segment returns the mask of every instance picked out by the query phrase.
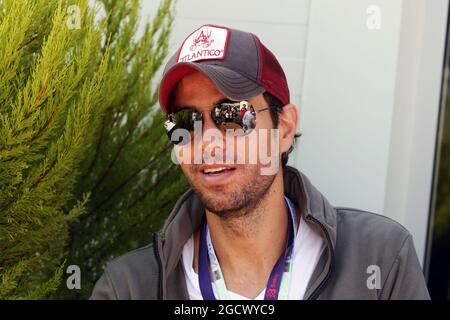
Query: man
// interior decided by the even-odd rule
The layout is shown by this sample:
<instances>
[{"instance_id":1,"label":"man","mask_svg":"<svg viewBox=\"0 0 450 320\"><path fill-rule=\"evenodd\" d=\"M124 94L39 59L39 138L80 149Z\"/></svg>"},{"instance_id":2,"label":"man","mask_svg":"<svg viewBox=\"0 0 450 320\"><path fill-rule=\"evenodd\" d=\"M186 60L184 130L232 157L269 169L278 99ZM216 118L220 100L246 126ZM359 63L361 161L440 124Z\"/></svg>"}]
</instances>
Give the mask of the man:
<instances>
[{"instance_id":1,"label":"man","mask_svg":"<svg viewBox=\"0 0 450 320\"><path fill-rule=\"evenodd\" d=\"M254 117L251 111L249 110L247 111L246 111L242 120L243 120L244 127L244 131L250 130L253 129L252 121Z\"/></svg>"},{"instance_id":2,"label":"man","mask_svg":"<svg viewBox=\"0 0 450 320\"><path fill-rule=\"evenodd\" d=\"M247 110L246 108L246 104L244 102L241 106L240 113L240 119L242 120Z\"/></svg>"},{"instance_id":3,"label":"man","mask_svg":"<svg viewBox=\"0 0 450 320\"><path fill-rule=\"evenodd\" d=\"M154 243L117 258L107 265L104 274L94 288L91 299L428 299L429 296L411 236L401 225L385 217L355 209L333 207L302 173L286 164L296 136L298 117L296 106L290 104L288 87L284 72L274 55L251 33L224 27L205 25L190 34L166 66L160 89L160 103L163 110L173 122L169 136L174 143L174 149L179 160L192 160L191 151L201 151L209 160L232 154L231 162L191 161L180 161L180 166L192 187L179 199L160 233L154 235ZM210 148L211 140L201 140L209 130L220 130L223 120L212 118L212 109L217 108L226 109L231 104L241 105L243 101L254 108L255 128L251 134L238 134L238 128L224 146ZM267 163L238 162L242 157L257 154L259 158L266 148L282 166L272 174L262 174ZM256 136L260 139L270 136L272 140L265 145L246 143ZM200 131L184 120L189 115L194 115L201 127ZM172 137L177 130L189 132L181 139ZM219 133L221 139L228 139L230 135L222 129ZM199 38L207 33L207 39ZM181 154L190 154L184 159Z\"/></svg>"}]
</instances>

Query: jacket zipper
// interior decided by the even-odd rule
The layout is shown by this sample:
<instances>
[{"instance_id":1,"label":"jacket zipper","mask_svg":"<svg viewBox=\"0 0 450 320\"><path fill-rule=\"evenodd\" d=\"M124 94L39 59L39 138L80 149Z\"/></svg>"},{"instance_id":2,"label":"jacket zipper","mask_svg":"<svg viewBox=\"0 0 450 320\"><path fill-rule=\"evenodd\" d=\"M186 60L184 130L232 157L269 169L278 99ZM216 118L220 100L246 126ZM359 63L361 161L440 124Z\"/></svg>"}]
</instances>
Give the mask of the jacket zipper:
<instances>
[{"instance_id":1,"label":"jacket zipper","mask_svg":"<svg viewBox=\"0 0 450 320\"><path fill-rule=\"evenodd\" d=\"M162 280L163 282L162 275L162 263L161 258L159 253L158 238L157 233L153 233L153 244L155 256L158 263L158 299L161 300L163 299L163 289Z\"/></svg>"},{"instance_id":2,"label":"jacket zipper","mask_svg":"<svg viewBox=\"0 0 450 320\"><path fill-rule=\"evenodd\" d=\"M307 300L316 300L321 291L329 280L333 271L334 263L334 250L329 236L328 233L322 223L320 222L315 218L311 216L307 217L317 223L322 230L325 235L326 238L330 249L331 255L330 267L327 273L327 274L323 280L319 285L313 292Z\"/></svg>"}]
</instances>

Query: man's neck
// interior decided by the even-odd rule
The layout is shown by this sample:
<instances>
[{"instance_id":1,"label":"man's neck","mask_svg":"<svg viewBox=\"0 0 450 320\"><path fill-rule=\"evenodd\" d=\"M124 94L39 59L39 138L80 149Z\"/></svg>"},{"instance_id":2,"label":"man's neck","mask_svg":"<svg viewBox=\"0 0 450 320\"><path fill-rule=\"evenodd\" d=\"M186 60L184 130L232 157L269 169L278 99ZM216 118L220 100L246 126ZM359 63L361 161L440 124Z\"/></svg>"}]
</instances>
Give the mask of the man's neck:
<instances>
[{"instance_id":1,"label":"man's neck","mask_svg":"<svg viewBox=\"0 0 450 320\"><path fill-rule=\"evenodd\" d=\"M250 298L254 298L266 287L269 276L280 255L284 252L286 242L289 217L284 197L282 176L277 176L267 194L252 210L239 215L235 215L231 218L224 218L206 210L207 219L213 245L222 270L226 285L229 290ZM196 270L198 253L195 251L194 269ZM198 234L194 238L198 250Z\"/></svg>"}]
</instances>

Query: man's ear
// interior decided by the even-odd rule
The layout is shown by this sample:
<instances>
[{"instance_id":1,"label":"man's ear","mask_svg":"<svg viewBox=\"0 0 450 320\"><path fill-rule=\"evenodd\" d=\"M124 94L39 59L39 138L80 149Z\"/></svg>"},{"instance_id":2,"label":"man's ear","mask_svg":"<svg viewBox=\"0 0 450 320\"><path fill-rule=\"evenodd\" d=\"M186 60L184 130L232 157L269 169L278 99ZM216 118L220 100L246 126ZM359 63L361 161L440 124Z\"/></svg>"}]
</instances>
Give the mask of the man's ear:
<instances>
[{"instance_id":1,"label":"man's ear","mask_svg":"<svg viewBox=\"0 0 450 320\"><path fill-rule=\"evenodd\" d=\"M296 106L292 104L288 104L283 107L281 113L279 113L279 123L278 127L280 130L280 152L282 153L287 152L293 143L297 128L298 120L299 115Z\"/></svg>"}]
</instances>

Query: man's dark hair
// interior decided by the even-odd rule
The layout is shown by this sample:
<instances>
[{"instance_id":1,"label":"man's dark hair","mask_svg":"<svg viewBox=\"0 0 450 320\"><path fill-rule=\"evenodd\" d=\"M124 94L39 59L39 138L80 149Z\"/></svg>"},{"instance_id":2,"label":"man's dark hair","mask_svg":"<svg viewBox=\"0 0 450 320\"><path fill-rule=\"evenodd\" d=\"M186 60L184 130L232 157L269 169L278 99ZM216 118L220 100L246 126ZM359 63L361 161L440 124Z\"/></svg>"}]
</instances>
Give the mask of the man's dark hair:
<instances>
[{"instance_id":1,"label":"man's dark hair","mask_svg":"<svg viewBox=\"0 0 450 320\"><path fill-rule=\"evenodd\" d=\"M264 92L263 95L267 103L270 108L270 113L274 127L278 129L279 121L279 115L283 110L284 104L279 100L268 92ZM284 167L286 166L288 162L289 154L293 151L295 144L297 140L301 135L300 133L296 133L294 137L294 141L288 151L283 153L281 157L282 166Z\"/></svg>"}]
</instances>

